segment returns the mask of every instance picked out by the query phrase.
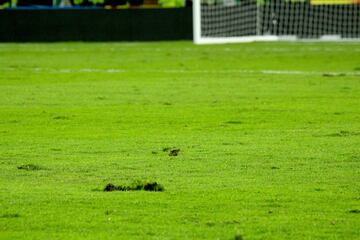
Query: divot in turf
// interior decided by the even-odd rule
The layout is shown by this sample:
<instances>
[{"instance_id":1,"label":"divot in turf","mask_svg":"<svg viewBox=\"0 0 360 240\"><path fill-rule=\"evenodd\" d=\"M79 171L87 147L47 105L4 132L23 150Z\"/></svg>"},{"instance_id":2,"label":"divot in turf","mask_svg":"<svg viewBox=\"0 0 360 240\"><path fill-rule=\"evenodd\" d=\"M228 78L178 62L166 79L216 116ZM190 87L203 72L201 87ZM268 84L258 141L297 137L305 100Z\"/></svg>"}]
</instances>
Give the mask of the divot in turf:
<instances>
[{"instance_id":1,"label":"divot in turf","mask_svg":"<svg viewBox=\"0 0 360 240\"><path fill-rule=\"evenodd\" d=\"M354 210L350 210L349 213L360 214L360 209L352 209Z\"/></svg>"},{"instance_id":2,"label":"divot in turf","mask_svg":"<svg viewBox=\"0 0 360 240\"><path fill-rule=\"evenodd\" d=\"M43 168L37 165L31 164L23 164L25 165L21 165L16 168L20 170L33 171L42 170Z\"/></svg>"},{"instance_id":3,"label":"divot in turf","mask_svg":"<svg viewBox=\"0 0 360 240\"><path fill-rule=\"evenodd\" d=\"M168 147L164 147L166 148L163 148L163 152L168 152L168 156L173 156L171 157L175 156L178 156L180 152L180 149L179 148L171 147L173 148Z\"/></svg>"},{"instance_id":4,"label":"divot in turf","mask_svg":"<svg viewBox=\"0 0 360 240\"><path fill-rule=\"evenodd\" d=\"M161 192L165 190L164 187L160 184L154 181L153 182L139 181L135 181L133 184L129 185L119 185L117 186L111 183L107 184L104 189L105 192L120 191L142 191L142 190L146 191L150 191Z\"/></svg>"}]
</instances>

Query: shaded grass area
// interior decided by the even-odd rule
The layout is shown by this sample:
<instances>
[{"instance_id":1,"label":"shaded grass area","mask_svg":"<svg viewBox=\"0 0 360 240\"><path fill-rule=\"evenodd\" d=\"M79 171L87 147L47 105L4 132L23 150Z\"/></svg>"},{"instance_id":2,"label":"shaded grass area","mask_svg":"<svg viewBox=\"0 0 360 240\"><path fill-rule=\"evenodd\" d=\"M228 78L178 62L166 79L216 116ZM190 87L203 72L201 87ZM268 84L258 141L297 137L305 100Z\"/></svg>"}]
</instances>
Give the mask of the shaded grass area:
<instances>
[{"instance_id":1,"label":"shaded grass area","mask_svg":"<svg viewBox=\"0 0 360 240\"><path fill-rule=\"evenodd\" d=\"M358 74L360 65L360 44L270 43L208 46L194 46L189 42L164 43L108 44L0 44L0 235L2 239L239 239L356 239L359 235L360 183L360 78ZM109 193L102 191L109 182L119 189L133 188L137 179L152 179L139 185L142 190L147 183L160 183L167 191L116 191Z\"/></svg>"}]
</instances>

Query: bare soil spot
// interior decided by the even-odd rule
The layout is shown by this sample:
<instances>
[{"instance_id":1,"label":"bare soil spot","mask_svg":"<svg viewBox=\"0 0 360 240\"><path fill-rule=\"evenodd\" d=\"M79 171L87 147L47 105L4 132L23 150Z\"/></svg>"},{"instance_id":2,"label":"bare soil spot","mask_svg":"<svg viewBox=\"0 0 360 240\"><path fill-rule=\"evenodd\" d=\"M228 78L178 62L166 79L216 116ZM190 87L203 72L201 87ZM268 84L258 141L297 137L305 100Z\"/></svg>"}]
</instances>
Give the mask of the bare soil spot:
<instances>
[{"instance_id":1,"label":"bare soil spot","mask_svg":"<svg viewBox=\"0 0 360 240\"><path fill-rule=\"evenodd\" d=\"M114 184L110 183L106 185L104 189L104 191L108 192L115 191L118 189Z\"/></svg>"},{"instance_id":2,"label":"bare soil spot","mask_svg":"<svg viewBox=\"0 0 360 240\"><path fill-rule=\"evenodd\" d=\"M180 151L180 149L171 149L169 153L169 156L178 156L178 155Z\"/></svg>"},{"instance_id":3,"label":"bare soil spot","mask_svg":"<svg viewBox=\"0 0 360 240\"><path fill-rule=\"evenodd\" d=\"M156 182L149 182L147 183L146 183L143 185L143 189L146 191L162 191L164 190L163 186L159 184Z\"/></svg>"},{"instance_id":4,"label":"bare soil spot","mask_svg":"<svg viewBox=\"0 0 360 240\"><path fill-rule=\"evenodd\" d=\"M165 190L163 186L160 184L154 181L153 182L141 181L135 181L133 184L129 185L119 185L117 186L111 183L107 184L104 189L105 192L120 191L143 191L141 190L147 191L151 191L160 192Z\"/></svg>"},{"instance_id":5,"label":"bare soil spot","mask_svg":"<svg viewBox=\"0 0 360 240\"><path fill-rule=\"evenodd\" d=\"M163 152L168 152L168 155L171 156L178 156L178 155L180 151L180 149L175 147L165 147L164 149L163 147Z\"/></svg>"}]
</instances>

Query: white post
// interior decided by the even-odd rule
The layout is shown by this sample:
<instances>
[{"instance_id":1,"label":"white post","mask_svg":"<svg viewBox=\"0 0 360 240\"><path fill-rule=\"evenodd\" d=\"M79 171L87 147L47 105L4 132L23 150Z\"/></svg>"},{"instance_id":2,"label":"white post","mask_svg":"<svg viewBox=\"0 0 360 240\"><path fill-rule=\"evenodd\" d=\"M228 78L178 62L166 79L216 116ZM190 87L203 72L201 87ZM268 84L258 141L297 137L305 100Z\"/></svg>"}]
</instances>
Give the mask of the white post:
<instances>
[{"instance_id":1,"label":"white post","mask_svg":"<svg viewBox=\"0 0 360 240\"><path fill-rule=\"evenodd\" d=\"M195 44L196 44L200 43L201 35L201 0L193 0L193 40Z\"/></svg>"},{"instance_id":2,"label":"white post","mask_svg":"<svg viewBox=\"0 0 360 240\"><path fill-rule=\"evenodd\" d=\"M257 11L256 12L257 16L256 17L256 35L259 36L261 35L261 11L260 7L261 7L256 1L255 5L256 4Z\"/></svg>"}]
</instances>

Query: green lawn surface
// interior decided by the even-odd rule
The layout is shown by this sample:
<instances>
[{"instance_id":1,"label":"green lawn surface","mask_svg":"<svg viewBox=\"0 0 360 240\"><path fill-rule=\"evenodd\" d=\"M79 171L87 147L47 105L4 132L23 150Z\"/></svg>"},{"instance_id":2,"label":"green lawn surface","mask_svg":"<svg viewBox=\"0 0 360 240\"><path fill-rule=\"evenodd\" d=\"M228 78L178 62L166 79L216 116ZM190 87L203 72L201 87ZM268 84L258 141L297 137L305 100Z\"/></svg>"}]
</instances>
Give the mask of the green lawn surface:
<instances>
[{"instance_id":1,"label":"green lawn surface","mask_svg":"<svg viewBox=\"0 0 360 240\"><path fill-rule=\"evenodd\" d=\"M189 42L159 42L155 43L67 43L45 44L0 44L0 239L242 239L360 239L360 43L262 43L196 46ZM128 185L135 181L156 181L166 189L162 192L136 191L103 192L105 184ZM170 156L164 148L180 148L178 156Z\"/></svg>"}]
</instances>

